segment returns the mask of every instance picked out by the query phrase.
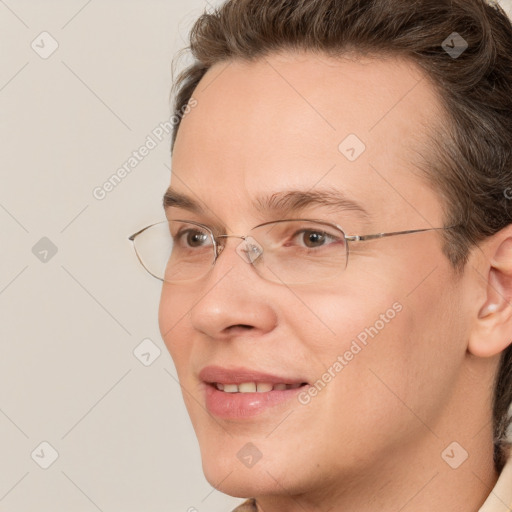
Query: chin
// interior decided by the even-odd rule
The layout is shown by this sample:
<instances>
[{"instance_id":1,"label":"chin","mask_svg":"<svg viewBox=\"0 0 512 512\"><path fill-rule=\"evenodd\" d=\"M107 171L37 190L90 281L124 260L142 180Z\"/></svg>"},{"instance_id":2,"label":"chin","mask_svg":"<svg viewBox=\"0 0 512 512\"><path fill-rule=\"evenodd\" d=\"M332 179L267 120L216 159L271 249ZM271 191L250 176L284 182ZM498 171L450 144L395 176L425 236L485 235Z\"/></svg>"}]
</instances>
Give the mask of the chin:
<instances>
[{"instance_id":1,"label":"chin","mask_svg":"<svg viewBox=\"0 0 512 512\"><path fill-rule=\"evenodd\" d=\"M271 444L268 439L266 445L264 440L251 442L249 438L231 437L227 435L223 442L210 438L200 443L202 463L202 468L206 479L213 487L225 494L239 498L247 498L282 494L284 488L289 491L302 490L308 486L308 482L304 480L304 475L297 474L297 468L308 464L304 461L293 460L293 453L297 449L286 450L286 440L276 438ZM261 449L261 458L257 459L256 443ZM256 458L251 461L250 455ZM248 456L244 462L244 456Z\"/></svg>"},{"instance_id":2,"label":"chin","mask_svg":"<svg viewBox=\"0 0 512 512\"><path fill-rule=\"evenodd\" d=\"M252 468L246 468L239 464L235 464L231 461L229 464L221 463L217 460L211 460L203 459L203 470L206 480L215 488L219 491L230 496L238 498L247 498L265 495L277 494L282 491L282 487L277 486L276 480L280 482L282 481L275 468L269 471L261 462ZM275 479L270 476L269 473L275 477Z\"/></svg>"}]
</instances>

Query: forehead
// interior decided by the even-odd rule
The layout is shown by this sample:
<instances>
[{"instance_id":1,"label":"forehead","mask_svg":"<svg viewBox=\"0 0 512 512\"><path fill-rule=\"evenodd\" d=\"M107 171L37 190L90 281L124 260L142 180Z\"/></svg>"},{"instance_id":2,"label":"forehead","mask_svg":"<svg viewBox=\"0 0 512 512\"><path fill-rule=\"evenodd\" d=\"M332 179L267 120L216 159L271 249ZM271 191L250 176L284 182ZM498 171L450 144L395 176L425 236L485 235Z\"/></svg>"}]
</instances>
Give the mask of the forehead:
<instances>
[{"instance_id":1,"label":"forehead","mask_svg":"<svg viewBox=\"0 0 512 512\"><path fill-rule=\"evenodd\" d=\"M398 215L419 222L439 223L440 207L438 199L415 170L415 163L428 129L434 129L441 112L435 92L427 77L412 63L402 59L378 57L361 59L355 56L334 59L324 55L280 53L252 62L232 61L216 64L207 72L193 94L198 104L183 119L176 141L173 157L171 182L174 189L203 201L220 215L250 216L255 197L288 189L309 190L328 187L338 189L363 204L375 216L389 219Z\"/></svg>"}]
</instances>

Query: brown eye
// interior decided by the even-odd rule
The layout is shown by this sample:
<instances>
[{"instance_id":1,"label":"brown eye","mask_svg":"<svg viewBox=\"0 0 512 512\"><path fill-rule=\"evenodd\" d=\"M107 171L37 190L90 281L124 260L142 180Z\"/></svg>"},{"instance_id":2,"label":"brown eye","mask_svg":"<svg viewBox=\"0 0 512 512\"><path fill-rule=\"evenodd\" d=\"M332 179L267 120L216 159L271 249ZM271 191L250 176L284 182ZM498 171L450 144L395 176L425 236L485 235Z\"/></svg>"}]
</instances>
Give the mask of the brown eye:
<instances>
[{"instance_id":1,"label":"brown eye","mask_svg":"<svg viewBox=\"0 0 512 512\"><path fill-rule=\"evenodd\" d=\"M203 247L211 242L210 237L207 233L196 229L186 229L181 231L176 235L175 239L175 243L179 244L183 244L187 247L194 248L199 247Z\"/></svg>"},{"instance_id":2,"label":"brown eye","mask_svg":"<svg viewBox=\"0 0 512 512\"><path fill-rule=\"evenodd\" d=\"M282 225L283 229L279 232L275 232L275 239L278 244L284 248L317 252L319 249L328 248L334 249L334 245L344 244L343 234L340 231L339 235L335 230L329 231L323 228L323 226L307 223L297 226L297 220L287 225ZM283 241L277 242L279 239Z\"/></svg>"},{"instance_id":3,"label":"brown eye","mask_svg":"<svg viewBox=\"0 0 512 512\"><path fill-rule=\"evenodd\" d=\"M326 238L326 234L318 231L304 231L302 238L305 246L309 248L313 248L318 247L324 245Z\"/></svg>"},{"instance_id":4,"label":"brown eye","mask_svg":"<svg viewBox=\"0 0 512 512\"><path fill-rule=\"evenodd\" d=\"M198 232L192 232L192 231L188 233L187 240L188 244L192 247L195 247L203 245L205 241L207 241L209 237L204 233Z\"/></svg>"}]
</instances>

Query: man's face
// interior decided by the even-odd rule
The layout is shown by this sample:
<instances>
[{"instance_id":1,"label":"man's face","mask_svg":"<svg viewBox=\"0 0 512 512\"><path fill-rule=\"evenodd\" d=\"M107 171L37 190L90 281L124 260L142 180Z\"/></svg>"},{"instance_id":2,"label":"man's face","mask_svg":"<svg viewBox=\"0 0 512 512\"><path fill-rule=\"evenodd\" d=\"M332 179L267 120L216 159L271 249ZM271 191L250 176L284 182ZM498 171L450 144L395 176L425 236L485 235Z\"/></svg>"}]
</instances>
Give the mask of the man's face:
<instances>
[{"instance_id":1,"label":"man's face","mask_svg":"<svg viewBox=\"0 0 512 512\"><path fill-rule=\"evenodd\" d=\"M206 478L224 492L238 496L303 491L334 485L333 474L354 478L357 473L384 467L385 461L410 460L429 450L441 451L445 444L428 431L446 411L451 389L456 389L465 350L463 280L456 280L442 251L439 231L349 243L350 255L347 266L329 281L293 287L266 281L235 252L240 239L229 239L213 270L200 282L163 285L159 315L161 333L175 363L189 413L199 441ZM282 218L277 211L258 211L252 202L256 197L293 191L337 190L366 210L311 205L298 212L287 212L288 218L318 219L340 225L349 236L444 226L442 208L437 194L427 187L414 168L415 150L425 138L425 127L434 125L438 102L426 78L411 64L396 60L331 60L326 57L282 54L251 63L234 62L213 66L193 93L198 105L182 120L173 157L172 188L202 204L204 214L173 207L167 210L167 218L197 221L227 233L244 235L257 224ZM274 375L284 381L309 384L297 389L242 396L219 391L201 379L200 372L211 365L226 370L217 380L239 382L244 370L258 372Z\"/></svg>"}]
</instances>

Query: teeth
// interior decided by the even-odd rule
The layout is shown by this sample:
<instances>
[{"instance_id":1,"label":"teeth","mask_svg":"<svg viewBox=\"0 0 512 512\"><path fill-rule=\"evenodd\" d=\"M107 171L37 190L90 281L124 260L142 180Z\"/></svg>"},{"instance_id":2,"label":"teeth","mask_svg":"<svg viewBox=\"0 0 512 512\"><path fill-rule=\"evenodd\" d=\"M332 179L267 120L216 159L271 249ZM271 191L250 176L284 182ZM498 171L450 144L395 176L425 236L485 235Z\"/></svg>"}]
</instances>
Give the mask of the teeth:
<instances>
[{"instance_id":1,"label":"teeth","mask_svg":"<svg viewBox=\"0 0 512 512\"><path fill-rule=\"evenodd\" d=\"M258 383L257 386L257 392L268 392L272 390L273 389L273 385L269 383Z\"/></svg>"},{"instance_id":2,"label":"teeth","mask_svg":"<svg viewBox=\"0 0 512 512\"><path fill-rule=\"evenodd\" d=\"M238 385L238 391L242 393L252 392L256 392L257 387L256 384L257 383L242 383Z\"/></svg>"},{"instance_id":3,"label":"teeth","mask_svg":"<svg viewBox=\"0 0 512 512\"><path fill-rule=\"evenodd\" d=\"M252 393L257 392L261 393L265 392L269 392L273 390L278 390L297 389L302 385L299 383L293 384L277 383L279 384L265 383L246 382L248 383L234 384L226 384L216 383L215 385L218 390L223 391L229 393Z\"/></svg>"}]
</instances>

